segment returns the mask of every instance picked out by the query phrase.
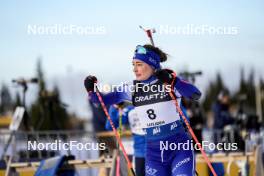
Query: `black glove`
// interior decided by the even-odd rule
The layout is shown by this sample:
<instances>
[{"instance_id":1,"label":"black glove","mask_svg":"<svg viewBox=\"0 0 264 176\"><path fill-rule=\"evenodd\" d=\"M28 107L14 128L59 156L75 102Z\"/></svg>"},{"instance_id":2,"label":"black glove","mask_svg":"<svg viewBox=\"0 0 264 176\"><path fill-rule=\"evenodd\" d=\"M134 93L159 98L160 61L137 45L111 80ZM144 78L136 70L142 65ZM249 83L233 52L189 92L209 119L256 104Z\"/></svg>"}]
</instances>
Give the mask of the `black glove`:
<instances>
[{"instance_id":1,"label":"black glove","mask_svg":"<svg viewBox=\"0 0 264 176\"><path fill-rule=\"evenodd\" d=\"M171 84L174 79L173 71L168 69L160 69L162 70L157 70L154 74L156 77L164 83L169 84Z\"/></svg>"},{"instance_id":2,"label":"black glove","mask_svg":"<svg viewBox=\"0 0 264 176\"><path fill-rule=\"evenodd\" d=\"M96 82L97 84L97 78L95 76L89 75L84 81L84 85L87 91L89 92L92 91L96 91L94 90L95 86Z\"/></svg>"}]
</instances>

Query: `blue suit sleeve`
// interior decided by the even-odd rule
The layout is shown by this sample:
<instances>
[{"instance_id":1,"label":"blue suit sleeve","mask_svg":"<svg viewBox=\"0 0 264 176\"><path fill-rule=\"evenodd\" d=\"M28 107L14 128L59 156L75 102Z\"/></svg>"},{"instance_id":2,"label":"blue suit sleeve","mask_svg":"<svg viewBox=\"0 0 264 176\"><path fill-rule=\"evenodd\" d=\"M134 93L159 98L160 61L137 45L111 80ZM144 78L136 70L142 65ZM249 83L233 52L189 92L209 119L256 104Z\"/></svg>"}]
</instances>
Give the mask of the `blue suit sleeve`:
<instances>
[{"instance_id":1,"label":"blue suit sleeve","mask_svg":"<svg viewBox=\"0 0 264 176\"><path fill-rule=\"evenodd\" d=\"M194 100L198 100L201 96L201 93L198 88L188 82L183 80L178 77L176 77L175 83L175 87L180 94L184 97Z\"/></svg>"},{"instance_id":2,"label":"blue suit sleeve","mask_svg":"<svg viewBox=\"0 0 264 176\"><path fill-rule=\"evenodd\" d=\"M119 124L118 121L119 123L118 119L119 121L119 115L118 108L117 110L114 106L110 106L109 111L109 113L110 117L114 124L115 128L118 128ZM108 119L107 120L105 126L106 130L107 130L111 131L112 129L111 125Z\"/></svg>"}]
</instances>

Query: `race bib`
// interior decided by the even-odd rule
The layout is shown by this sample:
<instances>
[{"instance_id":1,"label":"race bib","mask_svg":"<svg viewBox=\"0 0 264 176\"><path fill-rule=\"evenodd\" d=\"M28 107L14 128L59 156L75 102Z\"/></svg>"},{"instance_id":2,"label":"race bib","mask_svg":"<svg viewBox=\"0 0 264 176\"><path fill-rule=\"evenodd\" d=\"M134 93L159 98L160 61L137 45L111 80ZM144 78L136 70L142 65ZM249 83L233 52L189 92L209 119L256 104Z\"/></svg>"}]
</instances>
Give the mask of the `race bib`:
<instances>
[{"instance_id":1,"label":"race bib","mask_svg":"<svg viewBox=\"0 0 264 176\"><path fill-rule=\"evenodd\" d=\"M136 112L140 118L141 127L144 128L150 128L158 126L164 125L180 120L180 118L179 114L176 110L175 104L174 104L173 100L169 101L163 102L153 104L136 107Z\"/></svg>"},{"instance_id":2,"label":"race bib","mask_svg":"<svg viewBox=\"0 0 264 176\"><path fill-rule=\"evenodd\" d=\"M175 104L168 91L150 91L153 86L162 88L163 84L163 83L159 81L153 82L155 83L145 85L141 88L135 89L138 91L135 91L132 97L132 101L136 111L137 115L140 119L142 129L143 128L151 128L153 127L165 125L176 121L181 119L180 118L179 114L176 110ZM181 98L177 98L178 104L180 104ZM135 87L140 85L135 82L134 83Z\"/></svg>"}]
</instances>

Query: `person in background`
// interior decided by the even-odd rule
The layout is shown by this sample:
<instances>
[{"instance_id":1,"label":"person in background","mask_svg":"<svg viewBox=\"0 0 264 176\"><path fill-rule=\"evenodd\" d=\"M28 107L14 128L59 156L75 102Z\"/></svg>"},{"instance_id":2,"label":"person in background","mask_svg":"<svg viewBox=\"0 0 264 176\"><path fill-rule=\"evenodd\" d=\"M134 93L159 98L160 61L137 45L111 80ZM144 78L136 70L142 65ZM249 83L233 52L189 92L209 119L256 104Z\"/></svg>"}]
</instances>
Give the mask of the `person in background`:
<instances>
[{"instance_id":1,"label":"person in background","mask_svg":"<svg viewBox=\"0 0 264 176\"><path fill-rule=\"evenodd\" d=\"M214 119L214 128L217 129L222 129L227 125L233 124L234 123L234 119L232 118L229 110L230 106L230 98L229 91L226 89L220 92L218 96L218 100L214 103L213 107Z\"/></svg>"},{"instance_id":2,"label":"person in background","mask_svg":"<svg viewBox=\"0 0 264 176\"><path fill-rule=\"evenodd\" d=\"M123 101L122 103L111 105L109 109L109 114L116 128L119 128L119 124L120 112L121 110L122 125L126 125L129 124L132 133L133 141L134 156L135 162L135 167L136 175L141 176L145 176L145 139L144 132L140 126L140 119L138 118L133 106L129 105L125 106ZM105 127L108 130L112 130L112 128L109 121L107 120Z\"/></svg>"},{"instance_id":3,"label":"person in background","mask_svg":"<svg viewBox=\"0 0 264 176\"><path fill-rule=\"evenodd\" d=\"M214 119L213 126L216 131L214 133L214 142L217 143L222 142L223 132L224 127L225 127L234 123L234 119L231 117L230 110L230 97L229 92L226 88L219 93L217 101L213 104L212 111L213 109L213 115ZM214 168L218 176L224 176L225 174L224 164L220 162L214 162L216 163L212 163L212 165ZM218 151L214 151L212 152L216 152Z\"/></svg>"},{"instance_id":4,"label":"person in background","mask_svg":"<svg viewBox=\"0 0 264 176\"><path fill-rule=\"evenodd\" d=\"M107 150L103 151L100 150L99 152L99 156L101 156L104 154L111 154L112 152L116 147L115 142L115 138L111 137L108 138L104 137L97 136L98 133L107 131L106 130L105 127L106 120L106 116L100 104L93 103L89 97L89 104L91 108L92 112L92 123L93 127L94 135L98 143L105 143L106 145ZM109 106L107 106L107 109L109 109Z\"/></svg>"}]
</instances>

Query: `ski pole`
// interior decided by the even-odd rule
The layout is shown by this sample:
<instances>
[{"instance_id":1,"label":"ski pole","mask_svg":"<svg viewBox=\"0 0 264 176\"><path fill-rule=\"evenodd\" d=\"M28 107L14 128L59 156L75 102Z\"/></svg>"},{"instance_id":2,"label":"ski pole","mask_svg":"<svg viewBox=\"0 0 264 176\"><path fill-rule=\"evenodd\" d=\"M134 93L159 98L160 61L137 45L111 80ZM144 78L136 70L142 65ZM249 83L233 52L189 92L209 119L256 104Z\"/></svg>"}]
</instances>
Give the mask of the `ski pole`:
<instances>
[{"instance_id":1,"label":"ski pole","mask_svg":"<svg viewBox=\"0 0 264 176\"><path fill-rule=\"evenodd\" d=\"M122 110L120 106L119 108L118 104L116 108L118 109L119 119L119 128L118 130L119 136L121 139L122 127ZM117 172L116 171L116 176L120 176L120 147L117 141L118 156L117 157L117 165L116 170Z\"/></svg>"}]
</instances>

